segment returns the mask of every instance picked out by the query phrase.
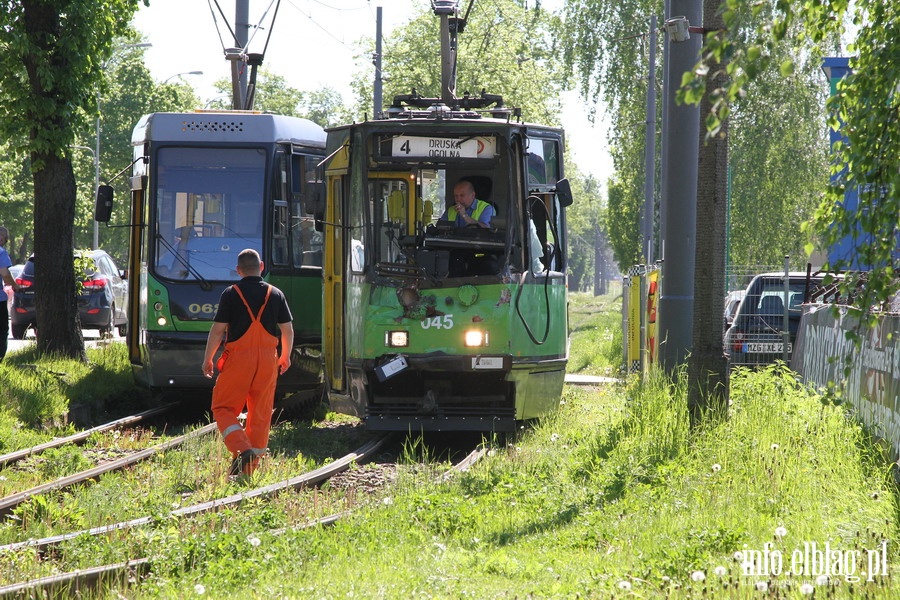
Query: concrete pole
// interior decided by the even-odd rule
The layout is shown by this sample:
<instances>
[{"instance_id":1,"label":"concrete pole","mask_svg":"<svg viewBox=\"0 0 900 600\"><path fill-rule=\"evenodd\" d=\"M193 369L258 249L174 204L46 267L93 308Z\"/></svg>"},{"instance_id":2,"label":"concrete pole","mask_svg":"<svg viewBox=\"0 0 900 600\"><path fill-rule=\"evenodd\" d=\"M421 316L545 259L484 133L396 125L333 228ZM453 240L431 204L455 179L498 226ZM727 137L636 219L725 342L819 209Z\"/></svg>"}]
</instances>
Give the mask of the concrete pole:
<instances>
[{"instance_id":1,"label":"concrete pole","mask_svg":"<svg viewBox=\"0 0 900 600\"><path fill-rule=\"evenodd\" d=\"M676 104L675 97L684 73L691 71L699 58L702 36L694 34L687 41L673 42L667 34L664 88L664 118L662 130L661 202L660 244L662 262L662 282L658 308L658 331L660 363L669 373L685 362L693 344L693 300L699 129L700 122L699 107L695 105ZM685 16L690 24L698 25L702 23L702 0L668 0L666 14L666 21L675 16Z\"/></svg>"},{"instance_id":2,"label":"concrete pole","mask_svg":"<svg viewBox=\"0 0 900 600\"><path fill-rule=\"evenodd\" d=\"M655 206L654 199L655 188L656 122L656 81L655 76L657 36L657 18L654 14L650 19L648 79L646 106L645 139L645 185L644 189L645 201L643 216L643 241L646 265L652 266L654 259L653 231Z\"/></svg>"},{"instance_id":3,"label":"concrete pole","mask_svg":"<svg viewBox=\"0 0 900 600\"><path fill-rule=\"evenodd\" d=\"M382 6L376 7L376 43L374 60L375 70L375 75L373 101L373 118L378 120L383 111L383 89L382 85L383 81L382 74Z\"/></svg>"}]
</instances>

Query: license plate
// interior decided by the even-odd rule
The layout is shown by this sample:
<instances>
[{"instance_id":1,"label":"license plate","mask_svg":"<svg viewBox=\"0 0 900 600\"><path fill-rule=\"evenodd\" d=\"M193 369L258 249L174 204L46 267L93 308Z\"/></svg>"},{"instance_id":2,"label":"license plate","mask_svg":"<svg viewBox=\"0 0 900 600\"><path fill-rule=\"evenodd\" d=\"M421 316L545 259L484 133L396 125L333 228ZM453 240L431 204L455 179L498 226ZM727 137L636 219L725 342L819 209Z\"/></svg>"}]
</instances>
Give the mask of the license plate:
<instances>
[{"instance_id":1,"label":"license plate","mask_svg":"<svg viewBox=\"0 0 900 600\"><path fill-rule=\"evenodd\" d=\"M781 353L783 352L783 343L779 342L754 342L750 343L746 343L744 351L749 354L760 353L770 354ZM792 353L792 344L788 344L788 353Z\"/></svg>"},{"instance_id":2,"label":"license plate","mask_svg":"<svg viewBox=\"0 0 900 600\"><path fill-rule=\"evenodd\" d=\"M485 369L503 369L503 357L487 357L481 356L481 357L472 357L472 368L476 370Z\"/></svg>"}]
</instances>

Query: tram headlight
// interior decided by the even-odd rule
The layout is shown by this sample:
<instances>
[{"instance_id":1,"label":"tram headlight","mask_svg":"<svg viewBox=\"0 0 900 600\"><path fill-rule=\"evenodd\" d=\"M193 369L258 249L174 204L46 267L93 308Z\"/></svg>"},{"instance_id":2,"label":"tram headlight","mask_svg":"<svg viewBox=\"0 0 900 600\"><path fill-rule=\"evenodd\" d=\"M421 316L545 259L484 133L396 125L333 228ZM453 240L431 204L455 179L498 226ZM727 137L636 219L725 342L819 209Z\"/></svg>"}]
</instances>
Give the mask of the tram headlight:
<instances>
[{"instance_id":1,"label":"tram headlight","mask_svg":"<svg viewBox=\"0 0 900 600\"><path fill-rule=\"evenodd\" d=\"M160 316L157 318L157 322L159 326L164 326L167 324L167 320L164 316Z\"/></svg>"},{"instance_id":2,"label":"tram headlight","mask_svg":"<svg viewBox=\"0 0 900 600\"><path fill-rule=\"evenodd\" d=\"M480 347L487 346L489 339L488 332L480 330L467 330L464 335L464 345L467 347Z\"/></svg>"},{"instance_id":3,"label":"tram headlight","mask_svg":"<svg viewBox=\"0 0 900 600\"><path fill-rule=\"evenodd\" d=\"M409 332L405 330L396 330L394 331L387 331L385 334L385 345L389 347L408 347L409 343Z\"/></svg>"}]
</instances>

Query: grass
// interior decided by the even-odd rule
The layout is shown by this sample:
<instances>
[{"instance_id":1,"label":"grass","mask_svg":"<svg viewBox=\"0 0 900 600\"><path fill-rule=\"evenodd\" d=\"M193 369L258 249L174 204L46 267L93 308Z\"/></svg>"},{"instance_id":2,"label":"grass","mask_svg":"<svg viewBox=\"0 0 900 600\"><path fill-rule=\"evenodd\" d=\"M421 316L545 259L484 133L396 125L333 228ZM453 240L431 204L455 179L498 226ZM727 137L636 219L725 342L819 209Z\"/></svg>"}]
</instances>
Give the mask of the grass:
<instances>
[{"instance_id":1,"label":"grass","mask_svg":"<svg viewBox=\"0 0 900 600\"><path fill-rule=\"evenodd\" d=\"M191 451L162 459L170 468L139 467L79 492L93 497L31 504L27 517L45 524L74 524L104 518L100 513L86 518L90 501L118 508L120 514L156 509L162 518L155 526L103 539L75 539L59 548L67 569L151 555L154 569L146 579L100 590L100 597L159 598L207 597L286 598L607 598L616 597L729 598L854 597L891 598L897 570L898 496L890 465L863 429L845 416L844 409L802 389L790 372L776 367L760 372L740 371L733 377L731 418L689 431L684 382L657 376L594 388L567 386L560 409L504 445L495 446L476 467L445 482L436 477L441 465L422 468L429 450L412 440L405 449L393 485L354 502L354 513L329 528L297 528L312 516L342 509L329 489L287 494L179 523L162 517L180 491L193 499L219 492L209 482L221 482L221 441L200 442ZM573 368L592 374L615 373L621 349L594 346L616 344L611 331L622 328L615 298L575 295L571 312ZM317 424L289 423L274 429L276 454L256 485L327 458ZM0 574L39 573L43 567L28 551L0 555ZM831 552L828 580L823 579L826 545ZM889 572L868 575L870 557L874 568L886 564ZM125 490L146 489L146 500ZM4 537L20 526L7 522ZM792 568L806 567L804 574L786 573Z\"/></svg>"}]
</instances>

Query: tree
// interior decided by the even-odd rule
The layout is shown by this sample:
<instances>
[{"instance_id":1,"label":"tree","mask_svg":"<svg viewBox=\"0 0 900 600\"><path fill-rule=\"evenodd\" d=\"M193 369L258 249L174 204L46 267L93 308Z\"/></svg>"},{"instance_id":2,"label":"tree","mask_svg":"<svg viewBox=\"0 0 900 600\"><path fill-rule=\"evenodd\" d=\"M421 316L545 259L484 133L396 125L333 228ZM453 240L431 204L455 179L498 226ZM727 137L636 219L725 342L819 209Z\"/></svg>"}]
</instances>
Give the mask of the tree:
<instances>
[{"instance_id":1,"label":"tree","mask_svg":"<svg viewBox=\"0 0 900 600\"><path fill-rule=\"evenodd\" d=\"M3 203L3 215L0 224L9 228L11 237L6 247L14 264L23 263L28 258L32 241L33 197L33 186L30 174L30 161L14 149L20 145L6 140L0 146L0 183L0 197Z\"/></svg>"},{"instance_id":2,"label":"tree","mask_svg":"<svg viewBox=\"0 0 900 600\"><path fill-rule=\"evenodd\" d=\"M284 77L264 69L260 69L257 76L257 85L254 100L254 109L286 116L291 116L309 119L323 127L330 127L349 122L352 118L350 112L346 107L340 92L328 86L312 91L304 91L291 87ZM210 104L214 109L229 109L231 105L230 97L232 86L230 80L222 79L214 83L221 96Z\"/></svg>"},{"instance_id":3,"label":"tree","mask_svg":"<svg viewBox=\"0 0 900 600\"><path fill-rule=\"evenodd\" d=\"M707 136L704 129L700 129L697 188L695 267L692 339L692 348L688 361L688 389L687 400L691 426L698 426L707 417L726 418L729 394L728 379L728 362L724 356L722 344L722 299L725 295L724 283L728 148L728 121L721 123L715 136ZM709 59L705 63L710 71L706 78L706 88L700 108L702 114L709 113L727 79L725 64ZM703 27L708 30L717 30L723 26L719 9L722 0L703 0Z\"/></svg>"},{"instance_id":4,"label":"tree","mask_svg":"<svg viewBox=\"0 0 900 600\"><path fill-rule=\"evenodd\" d=\"M562 82L558 72L560 67L558 59L553 55L552 18L547 12L538 8L529 10L513 0L497 0L490 3L475 3L464 29L458 36L457 71L457 97L467 93L477 96L483 89L489 93L502 95L506 106L521 108L525 121L554 125L560 122ZM440 39L439 35L440 19L429 9L421 9L406 26L398 27L383 43L384 98L387 105L395 95L409 94L414 90L424 97L441 97ZM356 116L371 112L372 84L370 72L355 74L353 86L357 94ZM368 51L374 50L374 41L368 40Z\"/></svg>"},{"instance_id":5,"label":"tree","mask_svg":"<svg viewBox=\"0 0 900 600\"><path fill-rule=\"evenodd\" d=\"M725 30L710 39L710 53L716 60L729 56L731 79L711 113L711 132L728 115L733 106L767 67L775 64L784 76L790 76L796 68L796 61L780 58L778 50L786 44L822 44L837 36L847 35L846 24L852 23L857 32L856 41L848 47L852 71L838 86L837 94L828 102L830 126L841 129L847 139L835 148L832 172L841 175L838 184L825 186L825 194L810 224L811 231L818 236L820 246L827 248L847 236L857 239L858 260L877 267L869 273L868 284L857 300L860 312L885 302L900 288L896 273L896 255L900 246L900 139L900 95L897 91L897 82L900 78L900 14L895 3L876 0L845 2L785 0L778 3L778 12L759 21L748 40L743 36L747 13L759 17L764 5L748 0L729 0L723 15ZM844 205L844 191L849 187L858 188L860 211ZM694 95L703 85L701 70L690 83ZM827 266L835 269L845 267L843 262ZM806 249L811 252L815 245L811 242Z\"/></svg>"},{"instance_id":6,"label":"tree","mask_svg":"<svg viewBox=\"0 0 900 600\"><path fill-rule=\"evenodd\" d=\"M126 263L130 231L129 227L114 227L129 222L130 209L130 165L133 159L131 140L133 129L143 115L154 112L181 111L196 108L200 101L191 87L185 83L157 83L143 61L144 50L133 46L141 40L130 34L114 42L115 54L105 64L103 85L99 95L101 106L100 175L101 183L107 182L114 187L117 200L114 204L113 213L109 226L100 225L99 243L121 266ZM74 162L78 191L75 230L75 245L80 248L91 246L94 225L93 216L95 198L93 166L88 156ZM80 129L76 145L95 147L96 117L90 114L86 126ZM119 177L112 177L121 172Z\"/></svg>"},{"instance_id":7,"label":"tree","mask_svg":"<svg viewBox=\"0 0 900 600\"><path fill-rule=\"evenodd\" d=\"M0 123L3 136L19 145L15 150L28 154L33 177L35 202L34 219L36 266L37 321L41 323L37 349L43 354L50 353L85 360L84 345L77 319L76 290L72 251L76 193L71 154L77 128L84 120L85 114L96 110L95 90L102 77L100 66L111 54L113 40L125 31L138 5L133 0L22 0L18 2L5 1L0 12L0 28L4 33L4 52L0 53L0 93L7 111Z\"/></svg>"},{"instance_id":8,"label":"tree","mask_svg":"<svg viewBox=\"0 0 900 600\"><path fill-rule=\"evenodd\" d=\"M827 144L824 113L825 87L816 50L806 43L801 50L785 47L779 49L778 59L759 67L758 76L730 103L729 168L731 174L728 246L729 263L742 265L779 264L786 253L794 257L797 268L805 262L801 255L806 239L800 224L812 215L824 175ZM638 129L646 119L645 110L647 47L648 14L662 14L662 2L651 0L567 0L563 57L576 74L583 97L604 103L610 116L612 134L610 143L618 185L616 213L638 224L643 200L644 140ZM616 257L633 257L632 246L640 254L640 229L620 226L610 231L612 245L619 250ZM760 7L743 16L736 33L747 38L766 16ZM785 76L778 67L781 60L797 62L797 70ZM700 84L692 101L699 102L706 85ZM662 122L658 111L656 122Z\"/></svg>"}]
</instances>

